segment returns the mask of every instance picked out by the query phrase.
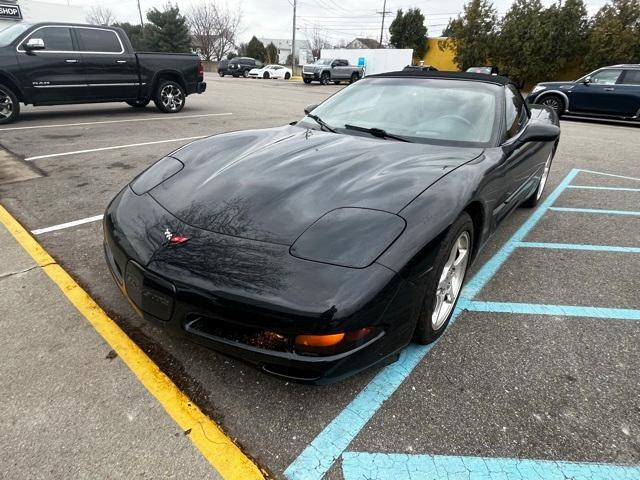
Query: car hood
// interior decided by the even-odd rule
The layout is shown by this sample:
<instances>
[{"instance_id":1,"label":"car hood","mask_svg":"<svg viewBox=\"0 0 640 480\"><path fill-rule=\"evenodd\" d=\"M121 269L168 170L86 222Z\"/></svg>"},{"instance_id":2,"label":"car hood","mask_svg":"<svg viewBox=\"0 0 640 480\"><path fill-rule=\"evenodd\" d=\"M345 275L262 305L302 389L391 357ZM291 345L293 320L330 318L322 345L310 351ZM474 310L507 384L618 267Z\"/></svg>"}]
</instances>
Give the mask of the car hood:
<instances>
[{"instance_id":1,"label":"car hood","mask_svg":"<svg viewBox=\"0 0 640 480\"><path fill-rule=\"evenodd\" d=\"M478 157L482 152L482 148L461 148L409 143L351 135L336 134L294 126L229 133L197 141L176 151L171 155L184 163L183 170L150 191L154 199L180 220L198 228L239 237L291 245L304 230L326 213L339 207L358 207L398 212L419 194L451 170Z\"/></svg>"}]
</instances>

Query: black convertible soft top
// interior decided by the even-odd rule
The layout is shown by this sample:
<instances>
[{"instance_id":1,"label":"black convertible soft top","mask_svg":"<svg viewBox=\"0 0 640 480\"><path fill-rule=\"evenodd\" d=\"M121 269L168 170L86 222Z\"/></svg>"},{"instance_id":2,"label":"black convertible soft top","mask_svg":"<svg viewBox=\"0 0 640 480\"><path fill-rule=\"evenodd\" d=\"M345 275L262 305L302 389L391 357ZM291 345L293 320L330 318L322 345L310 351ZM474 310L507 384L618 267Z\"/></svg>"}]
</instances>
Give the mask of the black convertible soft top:
<instances>
[{"instance_id":1,"label":"black convertible soft top","mask_svg":"<svg viewBox=\"0 0 640 480\"><path fill-rule=\"evenodd\" d=\"M424 77L429 78L452 79L479 81L503 86L512 83L511 80L503 76L464 72L432 71L418 71L412 70L410 71L399 71L376 74L366 76L366 78L381 77Z\"/></svg>"}]
</instances>

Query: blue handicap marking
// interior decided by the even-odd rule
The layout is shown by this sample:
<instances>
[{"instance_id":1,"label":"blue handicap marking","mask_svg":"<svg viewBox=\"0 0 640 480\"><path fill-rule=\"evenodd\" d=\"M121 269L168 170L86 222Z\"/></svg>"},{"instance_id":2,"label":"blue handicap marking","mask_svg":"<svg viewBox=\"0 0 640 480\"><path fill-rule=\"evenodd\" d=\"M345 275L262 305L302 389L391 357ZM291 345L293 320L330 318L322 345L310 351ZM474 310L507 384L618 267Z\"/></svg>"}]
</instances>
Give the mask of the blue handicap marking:
<instances>
[{"instance_id":1,"label":"blue handicap marking","mask_svg":"<svg viewBox=\"0 0 640 480\"><path fill-rule=\"evenodd\" d=\"M345 452L341 460L344 480L636 480L640 479L640 466L631 466L522 459L494 458L455 456L444 456Z\"/></svg>"},{"instance_id":2,"label":"blue handicap marking","mask_svg":"<svg viewBox=\"0 0 640 480\"><path fill-rule=\"evenodd\" d=\"M640 480L640 466L625 466L591 463L579 463L538 460L372 453L345 452L349 445L380 408L438 342L425 346L411 344L402 352L398 361L382 369L364 388L322 431L300 454L284 473L288 480L320 480L338 459L342 458L344 480L370 479L478 480ZM479 301L475 298L517 248L540 248L614 253L635 255L640 254L640 247L605 246L562 243L528 242L524 238L549 210L577 213L613 215L640 215L636 212L587 208L561 208L552 206L566 188L596 188L571 184L578 172L640 181L638 178L579 169L573 169L512 236L477 272L464 287L450 321L452 325L464 310L486 312L604 318L612 320L640 320L640 310L611 308L596 306L553 305ZM600 187L603 190L617 187Z\"/></svg>"}]
</instances>

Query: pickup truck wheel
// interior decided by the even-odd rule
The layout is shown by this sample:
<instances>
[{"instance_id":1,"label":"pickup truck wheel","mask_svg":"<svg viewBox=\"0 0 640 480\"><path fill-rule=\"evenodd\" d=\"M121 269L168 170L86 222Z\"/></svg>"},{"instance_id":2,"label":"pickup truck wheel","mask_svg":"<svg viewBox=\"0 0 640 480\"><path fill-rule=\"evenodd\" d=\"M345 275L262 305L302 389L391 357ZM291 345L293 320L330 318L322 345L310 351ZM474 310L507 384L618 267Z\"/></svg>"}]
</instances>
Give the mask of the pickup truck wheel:
<instances>
[{"instance_id":1,"label":"pickup truck wheel","mask_svg":"<svg viewBox=\"0 0 640 480\"><path fill-rule=\"evenodd\" d=\"M145 100L126 101L126 103L132 107L137 108L143 108L147 106L150 102L150 98L146 100Z\"/></svg>"},{"instance_id":2,"label":"pickup truck wheel","mask_svg":"<svg viewBox=\"0 0 640 480\"><path fill-rule=\"evenodd\" d=\"M306 84L310 84L312 81L312 80L307 78L303 78L303 82Z\"/></svg>"},{"instance_id":3,"label":"pickup truck wheel","mask_svg":"<svg viewBox=\"0 0 640 480\"><path fill-rule=\"evenodd\" d=\"M244 70L242 74L244 78L248 78L249 76L249 72L248 70Z\"/></svg>"},{"instance_id":4,"label":"pickup truck wheel","mask_svg":"<svg viewBox=\"0 0 640 480\"><path fill-rule=\"evenodd\" d=\"M353 83L359 80L359 75L357 73L353 73L350 78L350 83Z\"/></svg>"},{"instance_id":5,"label":"pickup truck wheel","mask_svg":"<svg viewBox=\"0 0 640 480\"><path fill-rule=\"evenodd\" d=\"M176 113L182 110L185 104L185 93L182 87L178 83L168 80L160 82L156 91L154 102L158 109L165 113Z\"/></svg>"},{"instance_id":6,"label":"pickup truck wheel","mask_svg":"<svg viewBox=\"0 0 640 480\"><path fill-rule=\"evenodd\" d=\"M320 79L320 83L323 85L327 85L328 84L330 80L330 76L329 72L323 72Z\"/></svg>"},{"instance_id":7,"label":"pickup truck wheel","mask_svg":"<svg viewBox=\"0 0 640 480\"><path fill-rule=\"evenodd\" d=\"M4 85L0 84L0 124L5 124L13 122L18 117L20 110L20 105L17 97L12 90Z\"/></svg>"}]
</instances>

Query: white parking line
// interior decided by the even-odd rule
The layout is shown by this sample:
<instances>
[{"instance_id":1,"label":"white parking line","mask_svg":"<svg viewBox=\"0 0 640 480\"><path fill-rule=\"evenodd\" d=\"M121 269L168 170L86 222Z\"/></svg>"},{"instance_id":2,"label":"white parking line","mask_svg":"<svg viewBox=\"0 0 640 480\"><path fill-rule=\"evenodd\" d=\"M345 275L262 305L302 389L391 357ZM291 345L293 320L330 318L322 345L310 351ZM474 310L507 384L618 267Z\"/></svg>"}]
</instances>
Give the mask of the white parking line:
<instances>
[{"instance_id":1,"label":"white parking line","mask_svg":"<svg viewBox=\"0 0 640 480\"><path fill-rule=\"evenodd\" d=\"M46 128L53 128L70 127L83 126L98 125L131 122L138 122L170 120L176 120L196 118L233 115L233 113L214 113L212 114L203 114L176 116L166 115L159 117L153 117L115 120L88 122L61 124L29 126L4 128L0 129L0 132L5 131L24 130Z\"/></svg>"},{"instance_id":2,"label":"white parking line","mask_svg":"<svg viewBox=\"0 0 640 480\"><path fill-rule=\"evenodd\" d=\"M53 226L48 227L40 229L32 230L31 233L35 235L38 235L54 231L56 231L73 227L102 220L104 215L96 215L98 216L89 217L82 219Z\"/></svg>"},{"instance_id":3,"label":"white parking line","mask_svg":"<svg viewBox=\"0 0 640 480\"><path fill-rule=\"evenodd\" d=\"M156 141L122 145L75 151L52 154L31 157L25 158L25 161L32 161L42 159L88 153L96 152L119 149L143 146L167 143L194 140L205 138L208 135L200 135L202 136L187 137L172 139Z\"/></svg>"}]
</instances>

